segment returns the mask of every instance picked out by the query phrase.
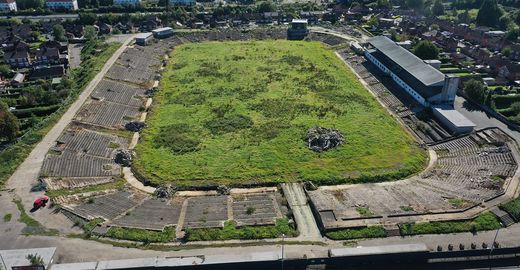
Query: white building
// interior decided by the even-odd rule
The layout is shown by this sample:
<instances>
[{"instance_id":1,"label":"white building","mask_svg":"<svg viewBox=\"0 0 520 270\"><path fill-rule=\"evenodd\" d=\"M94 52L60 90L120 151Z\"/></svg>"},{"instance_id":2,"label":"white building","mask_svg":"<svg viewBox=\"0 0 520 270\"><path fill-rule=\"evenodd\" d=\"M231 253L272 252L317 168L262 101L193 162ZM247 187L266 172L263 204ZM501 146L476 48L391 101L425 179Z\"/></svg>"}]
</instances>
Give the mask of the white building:
<instances>
[{"instance_id":1,"label":"white building","mask_svg":"<svg viewBox=\"0 0 520 270\"><path fill-rule=\"evenodd\" d=\"M46 7L51 10L78 10L78 4L77 0L46 0Z\"/></svg>"},{"instance_id":2,"label":"white building","mask_svg":"<svg viewBox=\"0 0 520 270\"><path fill-rule=\"evenodd\" d=\"M17 11L17 5L15 0L0 0L0 11L3 12L13 11Z\"/></svg>"},{"instance_id":3,"label":"white building","mask_svg":"<svg viewBox=\"0 0 520 270\"><path fill-rule=\"evenodd\" d=\"M365 53L366 58L387 75L406 92L419 103L426 107L436 104L445 104L452 105L454 101L459 82L459 77L447 75L445 75L410 52L397 44L388 38L383 36L378 36L368 40L368 49Z\"/></svg>"},{"instance_id":4,"label":"white building","mask_svg":"<svg viewBox=\"0 0 520 270\"><path fill-rule=\"evenodd\" d=\"M141 2L141 0L113 0L113 5L118 6L139 6Z\"/></svg>"},{"instance_id":5,"label":"white building","mask_svg":"<svg viewBox=\"0 0 520 270\"><path fill-rule=\"evenodd\" d=\"M196 4L196 1L194 0L168 0L170 1L170 5L175 6L192 6Z\"/></svg>"}]
</instances>

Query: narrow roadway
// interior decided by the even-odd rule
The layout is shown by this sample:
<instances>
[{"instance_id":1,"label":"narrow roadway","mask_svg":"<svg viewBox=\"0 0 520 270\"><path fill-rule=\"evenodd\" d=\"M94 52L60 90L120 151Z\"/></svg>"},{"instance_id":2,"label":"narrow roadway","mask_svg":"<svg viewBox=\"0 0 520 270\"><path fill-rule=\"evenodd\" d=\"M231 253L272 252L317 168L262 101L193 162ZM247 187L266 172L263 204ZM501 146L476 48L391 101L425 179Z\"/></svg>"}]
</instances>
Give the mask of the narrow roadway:
<instances>
[{"instance_id":1,"label":"narrow roadway","mask_svg":"<svg viewBox=\"0 0 520 270\"><path fill-rule=\"evenodd\" d=\"M130 36L117 51L112 56L105 64L101 70L87 86L83 91L75 102L68 109L54 126L36 146L25 160L17 169L9 179L7 183L6 188L15 190L16 196L20 198L26 210L31 209L33 201L36 196L45 194L42 192L30 192L31 186L36 183L39 176L39 173L45 157L50 148L54 146L58 138L72 120L83 104L90 96L97 85L132 40ZM51 228L62 229L61 224L68 220L62 215L51 214L52 209L46 208L38 211L32 214L35 219L43 223L46 227Z\"/></svg>"}]
</instances>

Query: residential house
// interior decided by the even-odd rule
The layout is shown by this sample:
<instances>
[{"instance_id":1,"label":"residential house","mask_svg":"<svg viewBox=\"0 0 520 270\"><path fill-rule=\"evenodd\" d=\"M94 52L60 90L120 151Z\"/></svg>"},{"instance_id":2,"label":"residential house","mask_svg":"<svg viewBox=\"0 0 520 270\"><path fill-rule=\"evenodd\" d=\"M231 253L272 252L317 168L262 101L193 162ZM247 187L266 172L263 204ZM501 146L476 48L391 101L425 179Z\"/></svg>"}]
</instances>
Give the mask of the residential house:
<instances>
[{"instance_id":1,"label":"residential house","mask_svg":"<svg viewBox=\"0 0 520 270\"><path fill-rule=\"evenodd\" d=\"M169 0L170 4L170 5L175 6L192 6L196 4L196 1L194 0Z\"/></svg>"},{"instance_id":2,"label":"residential house","mask_svg":"<svg viewBox=\"0 0 520 270\"><path fill-rule=\"evenodd\" d=\"M0 0L0 12L4 12L17 11L17 5L15 0Z\"/></svg>"},{"instance_id":3,"label":"residential house","mask_svg":"<svg viewBox=\"0 0 520 270\"><path fill-rule=\"evenodd\" d=\"M99 29L99 34L110 34L112 31L112 26L108 24L104 23L98 23L97 25Z\"/></svg>"},{"instance_id":4,"label":"residential house","mask_svg":"<svg viewBox=\"0 0 520 270\"><path fill-rule=\"evenodd\" d=\"M14 47L4 53L4 62L9 65L13 68L23 68L30 67L32 63L30 53L29 45L22 41L19 41L18 43L14 45Z\"/></svg>"},{"instance_id":5,"label":"residential house","mask_svg":"<svg viewBox=\"0 0 520 270\"><path fill-rule=\"evenodd\" d=\"M113 5L116 6L139 6L141 4L141 0L113 0Z\"/></svg>"},{"instance_id":6,"label":"residential house","mask_svg":"<svg viewBox=\"0 0 520 270\"><path fill-rule=\"evenodd\" d=\"M34 38L31 34L32 32L31 26L26 24L12 24L11 27L12 28L11 32L12 36L15 36L25 41L26 41L30 42L34 40Z\"/></svg>"},{"instance_id":7,"label":"residential house","mask_svg":"<svg viewBox=\"0 0 520 270\"><path fill-rule=\"evenodd\" d=\"M78 4L77 0L46 0L46 7L51 10L63 10L67 11L72 10L78 10Z\"/></svg>"},{"instance_id":8,"label":"residential house","mask_svg":"<svg viewBox=\"0 0 520 270\"><path fill-rule=\"evenodd\" d=\"M520 63L514 62L512 62L499 68L498 76L504 78L505 78L513 82L515 81L519 81L520 79Z\"/></svg>"},{"instance_id":9,"label":"residential house","mask_svg":"<svg viewBox=\"0 0 520 270\"><path fill-rule=\"evenodd\" d=\"M12 80L11 80L10 84L13 86L17 86L21 85L24 81L25 79L25 75L22 73L16 73Z\"/></svg>"},{"instance_id":10,"label":"residential house","mask_svg":"<svg viewBox=\"0 0 520 270\"><path fill-rule=\"evenodd\" d=\"M155 29L159 28L162 26L162 22L158 17L154 16L150 16L140 23L139 30L141 32L150 32Z\"/></svg>"},{"instance_id":11,"label":"residential house","mask_svg":"<svg viewBox=\"0 0 520 270\"><path fill-rule=\"evenodd\" d=\"M57 66L40 67L30 70L28 77L29 77L29 80L50 79L64 76L65 74L65 67L62 65L55 65Z\"/></svg>"},{"instance_id":12,"label":"residential house","mask_svg":"<svg viewBox=\"0 0 520 270\"><path fill-rule=\"evenodd\" d=\"M67 34L68 38L78 38L83 36L84 30L84 26L79 24L65 24L64 27Z\"/></svg>"},{"instance_id":13,"label":"residential house","mask_svg":"<svg viewBox=\"0 0 520 270\"><path fill-rule=\"evenodd\" d=\"M500 51L502 48L504 44L505 40L505 32L503 31L487 31L489 32L485 32L481 40L480 44L481 46L489 48L496 51Z\"/></svg>"},{"instance_id":14,"label":"residential house","mask_svg":"<svg viewBox=\"0 0 520 270\"><path fill-rule=\"evenodd\" d=\"M65 65L65 68L68 64L68 55L60 52L60 44L46 43L48 44L42 44L38 49L34 51L33 58L33 66L50 65Z\"/></svg>"}]
</instances>

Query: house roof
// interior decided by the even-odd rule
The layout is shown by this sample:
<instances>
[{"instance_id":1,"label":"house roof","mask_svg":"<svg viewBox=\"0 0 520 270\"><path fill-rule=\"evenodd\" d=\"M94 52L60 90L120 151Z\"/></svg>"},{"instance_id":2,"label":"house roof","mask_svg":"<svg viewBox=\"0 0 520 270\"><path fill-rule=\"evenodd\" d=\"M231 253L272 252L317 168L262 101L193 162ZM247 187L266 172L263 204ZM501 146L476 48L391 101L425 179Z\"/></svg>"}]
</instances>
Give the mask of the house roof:
<instances>
[{"instance_id":1,"label":"house roof","mask_svg":"<svg viewBox=\"0 0 520 270\"><path fill-rule=\"evenodd\" d=\"M34 69L30 71L29 76L30 79L33 80L41 78L52 77L60 77L64 75L65 74L65 70L63 65L56 65L58 66L53 66Z\"/></svg>"},{"instance_id":2,"label":"house roof","mask_svg":"<svg viewBox=\"0 0 520 270\"><path fill-rule=\"evenodd\" d=\"M431 86L444 81L445 76L441 72L429 65L406 49L400 46L385 36L378 36L368 40L368 42L384 55L397 64L401 68L407 71L407 72L426 86Z\"/></svg>"}]
</instances>

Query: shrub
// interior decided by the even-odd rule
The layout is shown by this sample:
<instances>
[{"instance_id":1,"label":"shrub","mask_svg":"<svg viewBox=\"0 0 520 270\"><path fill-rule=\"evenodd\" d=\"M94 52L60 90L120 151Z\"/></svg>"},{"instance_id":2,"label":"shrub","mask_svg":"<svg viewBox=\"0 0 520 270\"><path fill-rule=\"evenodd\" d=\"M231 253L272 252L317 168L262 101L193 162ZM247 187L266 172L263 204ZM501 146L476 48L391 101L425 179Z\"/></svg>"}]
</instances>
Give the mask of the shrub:
<instances>
[{"instance_id":1,"label":"shrub","mask_svg":"<svg viewBox=\"0 0 520 270\"><path fill-rule=\"evenodd\" d=\"M253 123L252 119L248 116L240 115L229 115L220 118L216 118L212 120L205 123L205 127L210 130L212 134L220 134L232 132L243 129L251 127Z\"/></svg>"},{"instance_id":2,"label":"shrub","mask_svg":"<svg viewBox=\"0 0 520 270\"><path fill-rule=\"evenodd\" d=\"M334 240L345 240L349 239L370 238L378 238L387 236L385 229L381 226L374 226L370 227L362 228L348 229L344 229L327 232L326 236Z\"/></svg>"},{"instance_id":3,"label":"shrub","mask_svg":"<svg viewBox=\"0 0 520 270\"><path fill-rule=\"evenodd\" d=\"M169 125L171 126L162 127L159 132L158 136L155 137L154 141L157 146L171 149L175 153L184 153L196 151L200 143L196 136L192 135L192 129L188 125L184 124Z\"/></svg>"},{"instance_id":4,"label":"shrub","mask_svg":"<svg viewBox=\"0 0 520 270\"><path fill-rule=\"evenodd\" d=\"M409 223L400 225L401 235L435 234L441 234L461 232L472 232L490 230L499 229L501 225L497 217L493 214L489 212L487 212L480 215L473 220L459 221L453 221L431 222L419 223L413 224Z\"/></svg>"},{"instance_id":5,"label":"shrub","mask_svg":"<svg viewBox=\"0 0 520 270\"><path fill-rule=\"evenodd\" d=\"M277 220L275 226L251 226L237 227L235 222L229 221L225 223L224 228L188 229L186 231L185 239L188 241L212 241L219 240L242 239L261 239L281 237L283 233L288 237L295 237L298 233L289 223L287 218Z\"/></svg>"},{"instance_id":6,"label":"shrub","mask_svg":"<svg viewBox=\"0 0 520 270\"><path fill-rule=\"evenodd\" d=\"M153 231L142 229L133 228L111 227L108 231L106 235L108 237L125 240L137 241L146 243L155 242L170 242L174 240L175 236L175 227L170 226L161 231Z\"/></svg>"}]
</instances>

